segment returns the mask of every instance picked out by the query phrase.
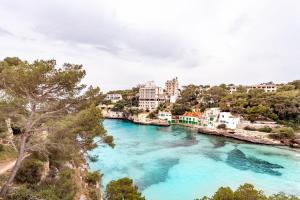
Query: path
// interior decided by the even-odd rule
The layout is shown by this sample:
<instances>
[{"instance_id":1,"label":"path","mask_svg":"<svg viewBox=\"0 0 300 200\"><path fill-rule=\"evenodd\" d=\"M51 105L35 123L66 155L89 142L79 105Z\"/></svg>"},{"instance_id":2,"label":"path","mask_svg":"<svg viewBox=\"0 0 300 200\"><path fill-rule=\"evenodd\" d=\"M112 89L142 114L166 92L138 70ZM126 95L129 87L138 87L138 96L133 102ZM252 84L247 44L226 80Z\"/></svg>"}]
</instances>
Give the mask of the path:
<instances>
[{"instance_id":1,"label":"path","mask_svg":"<svg viewBox=\"0 0 300 200\"><path fill-rule=\"evenodd\" d=\"M9 161L4 163L0 163L0 175L4 174L4 173L13 168L14 165L16 161L14 159L13 161Z\"/></svg>"}]
</instances>

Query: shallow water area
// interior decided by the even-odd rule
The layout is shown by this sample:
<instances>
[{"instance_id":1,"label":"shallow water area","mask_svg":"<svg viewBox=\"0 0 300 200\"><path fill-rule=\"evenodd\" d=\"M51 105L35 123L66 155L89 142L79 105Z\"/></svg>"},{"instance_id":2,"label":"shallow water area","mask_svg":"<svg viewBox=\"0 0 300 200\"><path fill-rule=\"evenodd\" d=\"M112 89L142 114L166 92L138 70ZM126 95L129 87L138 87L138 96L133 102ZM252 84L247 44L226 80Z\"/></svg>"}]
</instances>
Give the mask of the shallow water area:
<instances>
[{"instance_id":1,"label":"shallow water area","mask_svg":"<svg viewBox=\"0 0 300 200\"><path fill-rule=\"evenodd\" d=\"M94 150L90 154L99 156L99 161L90 164L91 170L99 170L104 174L103 181L104 186L110 181L124 177L131 177L145 196L147 200L191 200L207 195L212 195L220 186L229 186L235 189L241 184L246 182L254 185L258 188L263 190L268 194L276 193L280 191L300 196L300 153L291 150L268 146L249 144L235 140L219 137L197 134L187 128L179 126L164 127L141 125L134 124L130 122L121 120L105 120L104 125L109 134L114 136L115 148L111 148L106 146L101 146Z\"/></svg>"}]
</instances>

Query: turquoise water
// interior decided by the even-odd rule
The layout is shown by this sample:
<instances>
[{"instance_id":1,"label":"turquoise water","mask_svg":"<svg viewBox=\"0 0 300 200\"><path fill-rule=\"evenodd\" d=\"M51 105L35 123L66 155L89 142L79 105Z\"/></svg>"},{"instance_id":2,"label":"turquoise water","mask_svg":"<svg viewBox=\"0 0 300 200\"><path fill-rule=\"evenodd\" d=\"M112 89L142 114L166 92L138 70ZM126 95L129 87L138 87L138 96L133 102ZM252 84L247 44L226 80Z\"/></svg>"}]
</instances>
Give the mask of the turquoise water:
<instances>
[{"instance_id":1,"label":"turquoise water","mask_svg":"<svg viewBox=\"0 0 300 200\"><path fill-rule=\"evenodd\" d=\"M105 185L111 180L126 177L132 178L145 196L147 200L192 200L207 195L212 195L220 186L229 186L235 189L241 184L248 182L263 190L268 194L276 193L280 191L300 196L300 154L293 151L267 146L248 144L234 140L227 139L219 137L195 134L189 129L180 126L164 127L137 125L126 121L116 120L105 120L104 125L109 134L114 135L114 140L116 145L114 149L104 146L95 149L91 154L99 156L99 160L95 163L90 163L91 170L100 170L104 173L103 184Z\"/></svg>"}]
</instances>

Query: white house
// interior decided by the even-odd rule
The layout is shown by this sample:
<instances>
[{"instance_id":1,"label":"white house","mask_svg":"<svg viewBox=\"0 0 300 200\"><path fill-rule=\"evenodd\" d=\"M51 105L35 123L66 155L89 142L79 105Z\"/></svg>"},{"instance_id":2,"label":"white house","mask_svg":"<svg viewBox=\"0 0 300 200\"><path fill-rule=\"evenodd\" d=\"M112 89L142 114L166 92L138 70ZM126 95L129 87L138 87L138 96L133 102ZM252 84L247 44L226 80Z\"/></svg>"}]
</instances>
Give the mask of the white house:
<instances>
[{"instance_id":1,"label":"white house","mask_svg":"<svg viewBox=\"0 0 300 200\"><path fill-rule=\"evenodd\" d=\"M115 102L122 100L122 95L120 94L107 94L107 97L106 95L105 100L109 100L113 103L117 103Z\"/></svg>"},{"instance_id":2,"label":"white house","mask_svg":"<svg viewBox=\"0 0 300 200\"><path fill-rule=\"evenodd\" d=\"M240 122L240 118L238 117L233 116L230 112L220 112L219 117L219 123L222 124L226 124L226 127L232 129L236 129L237 126Z\"/></svg>"},{"instance_id":3,"label":"white house","mask_svg":"<svg viewBox=\"0 0 300 200\"><path fill-rule=\"evenodd\" d=\"M169 112L165 112L159 111L158 116L159 119L166 120L169 122L172 121L172 114Z\"/></svg>"}]
</instances>

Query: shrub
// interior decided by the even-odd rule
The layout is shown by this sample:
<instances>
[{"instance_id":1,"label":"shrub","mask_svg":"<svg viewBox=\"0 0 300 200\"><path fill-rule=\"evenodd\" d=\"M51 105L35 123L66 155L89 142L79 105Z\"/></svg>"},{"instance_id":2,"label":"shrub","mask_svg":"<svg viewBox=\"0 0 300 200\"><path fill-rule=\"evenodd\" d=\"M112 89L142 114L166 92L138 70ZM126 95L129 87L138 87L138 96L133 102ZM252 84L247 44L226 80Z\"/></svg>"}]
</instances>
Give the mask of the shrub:
<instances>
[{"instance_id":1,"label":"shrub","mask_svg":"<svg viewBox=\"0 0 300 200\"><path fill-rule=\"evenodd\" d=\"M290 127L281 127L277 129L275 129L275 133L274 134L270 134L270 137L274 139L290 139L294 137L295 136L294 133L294 129Z\"/></svg>"},{"instance_id":2,"label":"shrub","mask_svg":"<svg viewBox=\"0 0 300 200\"><path fill-rule=\"evenodd\" d=\"M134 185L132 180L128 178L123 178L115 181L111 181L106 187L106 199L109 200L120 200L124 199L141 200L145 200L145 199L138 190L137 186Z\"/></svg>"},{"instance_id":3,"label":"shrub","mask_svg":"<svg viewBox=\"0 0 300 200\"><path fill-rule=\"evenodd\" d=\"M100 171L97 171L93 172L88 172L85 178L85 180L88 184L95 185L100 182L102 175L98 172Z\"/></svg>"},{"instance_id":4,"label":"shrub","mask_svg":"<svg viewBox=\"0 0 300 200\"><path fill-rule=\"evenodd\" d=\"M2 144L0 144L0 152L4 151L4 145Z\"/></svg>"},{"instance_id":5,"label":"shrub","mask_svg":"<svg viewBox=\"0 0 300 200\"><path fill-rule=\"evenodd\" d=\"M34 198L34 197L31 190L27 188L25 187L27 186L21 186L21 187L11 190L8 194L6 198L6 200L34 200L37 198Z\"/></svg>"},{"instance_id":6,"label":"shrub","mask_svg":"<svg viewBox=\"0 0 300 200\"><path fill-rule=\"evenodd\" d=\"M100 191L98 188L89 188L88 190L90 199L93 200L99 200L101 196Z\"/></svg>"},{"instance_id":7,"label":"shrub","mask_svg":"<svg viewBox=\"0 0 300 200\"><path fill-rule=\"evenodd\" d=\"M272 128L268 126L264 126L264 127L258 129L258 131L263 132L270 133L272 130Z\"/></svg>"},{"instance_id":8,"label":"shrub","mask_svg":"<svg viewBox=\"0 0 300 200\"><path fill-rule=\"evenodd\" d=\"M219 129L226 129L227 128L226 124L220 124L216 127Z\"/></svg>"},{"instance_id":9,"label":"shrub","mask_svg":"<svg viewBox=\"0 0 300 200\"><path fill-rule=\"evenodd\" d=\"M149 113L147 117L151 119L157 119L157 117L155 113L154 112L150 112L152 113Z\"/></svg>"},{"instance_id":10,"label":"shrub","mask_svg":"<svg viewBox=\"0 0 300 200\"><path fill-rule=\"evenodd\" d=\"M73 200L75 196L77 189L76 180L74 174L75 174L74 170L67 168L63 169L62 169L59 174L59 178L55 183L54 189L55 193L60 200Z\"/></svg>"},{"instance_id":11,"label":"shrub","mask_svg":"<svg viewBox=\"0 0 300 200\"><path fill-rule=\"evenodd\" d=\"M35 159L29 158L22 162L21 166L16 175L16 181L20 183L24 183L35 184L39 182L41 178L41 168L43 164L41 161Z\"/></svg>"},{"instance_id":12,"label":"shrub","mask_svg":"<svg viewBox=\"0 0 300 200\"><path fill-rule=\"evenodd\" d=\"M251 131L255 131L257 130L253 127L249 126L245 126L244 129L245 130Z\"/></svg>"}]
</instances>

